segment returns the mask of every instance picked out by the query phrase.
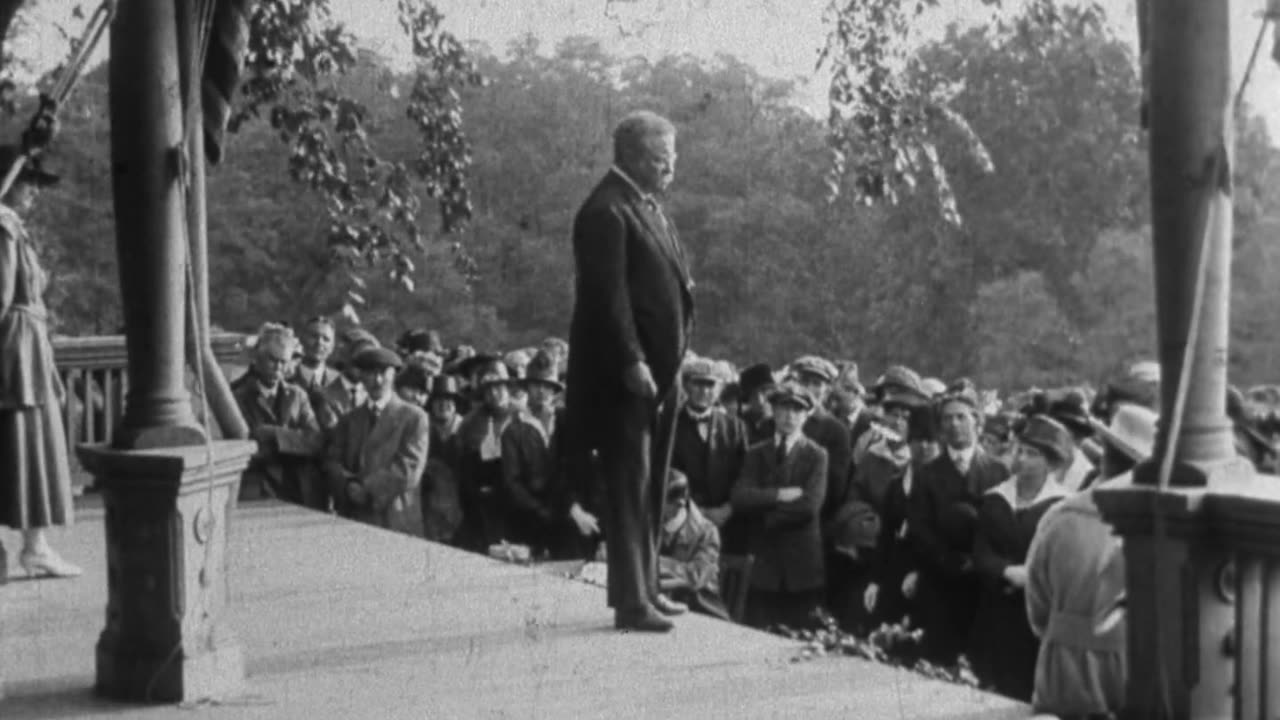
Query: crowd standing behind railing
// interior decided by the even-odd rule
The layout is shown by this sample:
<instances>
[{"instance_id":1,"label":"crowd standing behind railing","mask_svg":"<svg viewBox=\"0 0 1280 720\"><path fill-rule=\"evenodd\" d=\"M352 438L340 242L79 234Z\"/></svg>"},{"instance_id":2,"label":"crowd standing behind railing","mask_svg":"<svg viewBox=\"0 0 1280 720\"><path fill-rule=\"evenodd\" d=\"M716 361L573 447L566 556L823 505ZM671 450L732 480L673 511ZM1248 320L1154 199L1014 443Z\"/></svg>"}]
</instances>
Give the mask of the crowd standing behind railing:
<instances>
[{"instance_id":1,"label":"crowd standing behind railing","mask_svg":"<svg viewBox=\"0 0 1280 720\"><path fill-rule=\"evenodd\" d=\"M813 626L824 613L857 635L904 621L922 631L921 658L945 667L966 658L982 687L1064 714L1112 713L1120 706L1123 686L1123 560L1117 539L1102 530L1090 490L1102 483L1128 482L1128 469L1151 453L1158 411L1159 367L1151 362L1134 362L1096 392L1084 387L1028 390L1004 401L963 378L947 383L896 365L864 388L855 363L805 355L777 370L761 363L738 371L731 363L690 355L683 364L661 543L661 588L697 611L730 618L720 586L721 555L752 558L743 622L762 628ZM333 321L320 316L303 323L298 334L284 324L266 324L251 344L249 369L231 385L259 448L242 482L241 499L276 498L473 551L517 559L605 561L602 536L609 531L595 458L570 456L561 407L568 345L558 338L503 354L445 347L435 332L408 331L390 349L359 327L338 333ZM1263 386L1227 398L1241 451L1266 472L1275 471L1279 389Z\"/></svg>"}]
</instances>

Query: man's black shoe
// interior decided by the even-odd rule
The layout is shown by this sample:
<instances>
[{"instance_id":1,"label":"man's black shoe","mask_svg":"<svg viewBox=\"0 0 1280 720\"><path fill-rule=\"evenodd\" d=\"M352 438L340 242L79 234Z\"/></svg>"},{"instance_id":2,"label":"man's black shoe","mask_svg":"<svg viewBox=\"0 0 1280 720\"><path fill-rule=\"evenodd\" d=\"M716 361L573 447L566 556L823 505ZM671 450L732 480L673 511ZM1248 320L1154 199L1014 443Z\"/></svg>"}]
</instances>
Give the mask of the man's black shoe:
<instances>
[{"instance_id":1,"label":"man's black shoe","mask_svg":"<svg viewBox=\"0 0 1280 720\"><path fill-rule=\"evenodd\" d=\"M669 632L674 628L674 624L650 607L645 607L638 610L619 611L615 612L615 629L660 633Z\"/></svg>"}]
</instances>

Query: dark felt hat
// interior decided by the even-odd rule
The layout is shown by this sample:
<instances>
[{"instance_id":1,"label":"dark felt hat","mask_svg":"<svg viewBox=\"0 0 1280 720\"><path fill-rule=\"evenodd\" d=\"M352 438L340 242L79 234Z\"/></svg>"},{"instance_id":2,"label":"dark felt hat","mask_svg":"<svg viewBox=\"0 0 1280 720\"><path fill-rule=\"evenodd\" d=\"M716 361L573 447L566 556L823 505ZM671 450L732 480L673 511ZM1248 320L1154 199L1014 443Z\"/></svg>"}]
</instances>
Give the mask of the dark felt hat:
<instances>
[{"instance_id":1,"label":"dark felt hat","mask_svg":"<svg viewBox=\"0 0 1280 720\"><path fill-rule=\"evenodd\" d=\"M746 397L760 390L774 385L773 369L766 363L760 363L744 369L739 375L738 383L742 396Z\"/></svg>"},{"instance_id":2,"label":"dark felt hat","mask_svg":"<svg viewBox=\"0 0 1280 720\"><path fill-rule=\"evenodd\" d=\"M558 376L557 362L544 350L538 350L525 368L525 375L523 379L524 385L539 384L551 387L558 392L563 392L565 388Z\"/></svg>"},{"instance_id":3,"label":"dark felt hat","mask_svg":"<svg viewBox=\"0 0 1280 720\"><path fill-rule=\"evenodd\" d=\"M828 525L827 533L835 551L854 559L859 559L862 551L876 547L881 528L881 520L874 508L869 503L854 500L846 503L840 507Z\"/></svg>"},{"instance_id":4,"label":"dark felt hat","mask_svg":"<svg viewBox=\"0 0 1280 720\"><path fill-rule=\"evenodd\" d=\"M391 368L403 368L403 362L399 356L391 350L380 346L369 346L361 349L355 354L352 360L353 366L360 370L375 371Z\"/></svg>"},{"instance_id":5,"label":"dark felt hat","mask_svg":"<svg viewBox=\"0 0 1280 720\"><path fill-rule=\"evenodd\" d=\"M406 354L411 354L415 352L428 352L442 355L444 351L439 334L435 331L430 331L423 329L408 331L400 337L397 343L398 347Z\"/></svg>"},{"instance_id":6,"label":"dark felt hat","mask_svg":"<svg viewBox=\"0 0 1280 720\"><path fill-rule=\"evenodd\" d=\"M450 375L438 375L432 378L429 400L444 398L452 399L456 402L464 401L465 399L461 391L461 383L457 377Z\"/></svg>"},{"instance_id":7,"label":"dark felt hat","mask_svg":"<svg viewBox=\"0 0 1280 720\"><path fill-rule=\"evenodd\" d=\"M429 379L427 373L423 367L411 364L401 370L397 375L395 382L395 388L405 387L425 393L428 392L428 387Z\"/></svg>"},{"instance_id":8,"label":"dark felt hat","mask_svg":"<svg viewBox=\"0 0 1280 720\"><path fill-rule=\"evenodd\" d=\"M1074 445L1069 432L1060 422L1047 415L1038 414L1028 417L1019 434L1019 440L1038 449L1053 462L1060 465L1069 462L1074 453Z\"/></svg>"},{"instance_id":9,"label":"dark felt hat","mask_svg":"<svg viewBox=\"0 0 1280 720\"><path fill-rule=\"evenodd\" d=\"M1088 403L1083 392L1074 388L1065 388L1049 394L1049 400L1047 414L1068 429L1079 435L1088 436L1092 435L1093 428L1088 407Z\"/></svg>"},{"instance_id":10,"label":"dark felt hat","mask_svg":"<svg viewBox=\"0 0 1280 720\"><path fill-rule=\"evenodd\" d=\"M794 383L786 382L772 389L767 397L771 404L788 404L807 410L812 410L814 406L813 397L804 389Z\"/></svg>"}]
</instances>

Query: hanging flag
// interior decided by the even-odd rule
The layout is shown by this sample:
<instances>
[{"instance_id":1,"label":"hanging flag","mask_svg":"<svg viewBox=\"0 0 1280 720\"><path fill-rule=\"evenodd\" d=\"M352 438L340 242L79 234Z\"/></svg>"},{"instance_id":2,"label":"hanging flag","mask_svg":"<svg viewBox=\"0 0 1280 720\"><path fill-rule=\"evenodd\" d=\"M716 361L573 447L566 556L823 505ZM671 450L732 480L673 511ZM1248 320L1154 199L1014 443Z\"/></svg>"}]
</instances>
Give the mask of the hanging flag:
<instances>
[{"instance_id":1,"label":"hanging flag","mask_svg":"<svg viewBox=\"0 0 1280 720\"><path fill-rule=\"evenodd\" d=\"M232 102L241 79L250 32L250 19L258 0L209 0L216 2L202 81L202 99L206 157L209 164L217 164L222 158L226 131L232 110Z\"/></svg>"}]
</instances>

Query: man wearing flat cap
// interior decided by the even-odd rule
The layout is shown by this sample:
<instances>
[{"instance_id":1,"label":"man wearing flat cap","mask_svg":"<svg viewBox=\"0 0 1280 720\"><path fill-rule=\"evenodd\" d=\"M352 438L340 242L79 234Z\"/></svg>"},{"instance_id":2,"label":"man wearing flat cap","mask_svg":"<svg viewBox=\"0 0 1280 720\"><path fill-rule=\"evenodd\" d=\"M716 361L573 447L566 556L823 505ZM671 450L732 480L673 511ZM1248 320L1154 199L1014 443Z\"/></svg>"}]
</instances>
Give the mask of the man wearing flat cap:
<instances>
[{"instance_id":1,"label":"man wearing flat cap","mask_svg":"<svg viewBox=\"0 0 1280 720\"><path fill-rule=\"evenodd\" d=\"M692 284L680 240L658 200L674 176L676 130L668 119L643 110L625 116L614 131L614 165L595 188L574 219L573 240L576 276L574 311L570 328L566 408L566 427L574 468L590 467L591 452L597 452L610 512L605 522L608 557L608 599L618 629L663 632L674 627L664 614L678 612L659 591L657 580L657 544L676 401L676 377L688 343L693 314ZM660 406L667 422L657 427Z\"/></svg>"},{"instance_id":2,"label":"man wearing flat cap","mask_svg":"<svg viewBox=\"0 0 1280 720\"><path fill-rule=\"evenodd\" d=\"M1009 469L984 451L978 441L983 413L976 390L961 383L943 394L936 406L936 418L944 448L943 453L923 466L919 474L917 496L910 521L912 538L919 570L904 581L904 591L913 588L919 610L920 620L926 632L926 649L937 662L951 663L964 648L976 608L978 588L973 562L973 541L978 512L984 493L1008 479Z\"/></svg>"},{"instance_id":3,"label":"man wearing flat cap","mask_svg":"<svg viewBox=\"0 0 1280 720\"><path fill-rule=\"evenodd\" d=\"M770 393L776 436L753 446L748 452L741 477L731 493L734 512L748 522L748 551L755 556L747 613L747 623L761 628L780 623L798 629L812 624L811 613L823 603L826 579L820 511L826 493L827 453L803 432L804 422L816 406L809 391L793 383L784 383Z\"/></svg>"},{"instance_id":4,"label":"man wearing flat cap","mask_svg":"<svg viewBox=\"0 0 1280 720\"><path fill-rule=\"evenodd\" d=\"M677 417L671 467L680 471L688 479L690 496L703 512L721 531L721 538L728 552L740 552L741 533L724 533L731 516L730 491L740 474L746 451L745 433L740 421L716 405L721 379L713 363L706 358L692 358L685 363L681 376L685 392L684 406Z\"/></svg>"},{"instance_id":5,"label":"man wearing flat cap","mask_svg":"<svg viewBox=\"0 0 1280 720\"><path fill-rule=\"evenodd\" d=\"M325 469L336 510L340 515L385 528L418 536L422 535L422 514L419 504L419 484L426 466L429 446L429 420L423 410L400 399L393 390L396 373L403 366L400 357L388 348L369 346L355 353L351 364L359 372L367 394L366 402L341 417L332 434Z\"/></svg>"}]
</instances>

